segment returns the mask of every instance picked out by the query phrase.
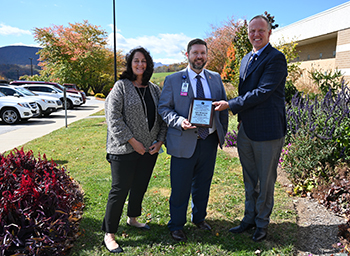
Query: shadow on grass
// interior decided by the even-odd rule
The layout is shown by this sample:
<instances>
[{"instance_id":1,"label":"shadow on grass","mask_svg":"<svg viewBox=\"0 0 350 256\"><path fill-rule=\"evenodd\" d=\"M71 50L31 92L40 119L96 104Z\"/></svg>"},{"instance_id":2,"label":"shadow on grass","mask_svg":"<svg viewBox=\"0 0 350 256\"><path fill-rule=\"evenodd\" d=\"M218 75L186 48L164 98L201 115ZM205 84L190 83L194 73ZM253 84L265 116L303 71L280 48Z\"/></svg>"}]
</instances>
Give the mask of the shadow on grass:
<instances>
[{"instance_id":1,"label":"shadow on grass","mask_svg":"<svg viewBox=\"0 0 350 256\"><path fill-rule=\"evenodd\" d=\"M54 162L60 166L62 166L66 164L68 164L69 161L65 160L55 160L53 159Z\"/></svg>"},{"instance_id":2,"label":"shadow on grass","mask_svg":"<svg viewBox=\"0 0 350 256\"><path fill-rule=\"evenodd\" d=\"M178 243L171 238L170 233L166 225L161 225L150 223L151 231L144 231L133 227L127 226L124 219L122 219L116 237L117 242L123 247L126 252L132 252L136 250L155 250L163 253L171 248L175 251L178 246L187 247L197 251L206 250L213 251L217 250L229 252L229 255L244 253L253 255L257 249L265 251L274 250L277 248L292 248L296 239L297 225L288 222L280 224L270 224L269 231L267 239L259 243L253 242L251 238L255 230L250 230L240 234L231 234L228 229L240 223L237 221L233 223L229 221L213 220L208 222L212 227L212 231L203 231L198 229L195 225L188 223L185 225L184 230L188 238L187 243ZM103 233L101 230L101 221L94 218L83 218L80 227L83 232L83 236L79 237L72 251L79 252L79 248L92 251L101 250L107 250L100 247L103 237Z\"/></svg>"}]
</instances>

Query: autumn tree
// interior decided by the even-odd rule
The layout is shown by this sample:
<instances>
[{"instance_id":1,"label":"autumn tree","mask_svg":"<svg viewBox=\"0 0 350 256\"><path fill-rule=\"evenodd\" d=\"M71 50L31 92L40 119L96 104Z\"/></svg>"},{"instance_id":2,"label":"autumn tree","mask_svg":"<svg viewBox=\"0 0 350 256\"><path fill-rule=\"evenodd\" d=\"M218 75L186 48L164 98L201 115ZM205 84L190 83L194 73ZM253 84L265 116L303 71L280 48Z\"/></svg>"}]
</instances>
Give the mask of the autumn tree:
<instances>
[{"instance_id":1,"label":"autumn tree","mask_svg":"<svg viewBox=\"0 0 350 256\"><path fill-rule=\"evenodd\" d=\"M235 46L232 42L231 44L227 50L227 59L222 72L221 75L221 77L224 82L228 82L233 80L234 76L235 72L236 74L235 68L236 70L236 63L235 65L236 55Z\"/></svg>"},{"instance_id":2,"label":"autumn tree","mask_svg":"<svg viewBox=\"0 0 350 256\"><path fill-rule=\"evenodd\" d=\"M237 28L239 26L239 22L235 22L233 17L223 23L223 26L220 27L212 25L212 31L208 35L208 37L204 39L207 43L208 48L209 50L208 59L207 63L206 68L217 72L221 74L226 62L227 58L227 51L234 39Z\"/></svg>"},{"instance_id":3,"label":"autumn tree","mask_svg":"<svg viewBox=\"0 0 350 256\"><path fill-rule=\"evenodd\" d=\"M114 67L113 60L114 56L112 51L107 48L107 33L99 27L88 23L88 20L81 23L70 24L67 28L61 25L55 25L51 27L34 29L34 38L43 48L39 51L40 57L39 59L42 70L40 74L44 77L49 77L51 81L56 81L62 83L73 83L78 85L87 93L90 89L95 93L99 93L107 86L111 87L114 82ZM123 57L120 50L117 54L118 71L121 71L123 64Z\"/></svg>"}]
</instances>

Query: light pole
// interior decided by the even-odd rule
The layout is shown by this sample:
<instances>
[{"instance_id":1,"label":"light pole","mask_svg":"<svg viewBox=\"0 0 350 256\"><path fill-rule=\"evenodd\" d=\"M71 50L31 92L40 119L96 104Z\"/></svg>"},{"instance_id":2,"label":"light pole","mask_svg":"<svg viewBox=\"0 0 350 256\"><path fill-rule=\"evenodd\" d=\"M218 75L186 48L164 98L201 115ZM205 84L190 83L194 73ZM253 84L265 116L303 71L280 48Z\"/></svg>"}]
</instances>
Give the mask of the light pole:
<instances>
[{"instance_id":1,"label":"light pole","mask_svg":"<svg viewBox=\"0 0 350 256\"><path fill-rule=\"evenodd\" d=\"M117 80L117 64L116 47L116 15L115 11L116 7L115 0L113 0L113 21L114 27L113 32L114 30L114 82L118 81Z\"/></svg>"},{"instance_id":2,"label":"light pole","mask_svg":"<svg viewBox=\"0 0 350 256\"><path fill-rule=\"evenodd\" d=\"M31 63L31 76L33 76L33 66L32 62L33 58L29 58Z\"/></svg>"}]
</instances>

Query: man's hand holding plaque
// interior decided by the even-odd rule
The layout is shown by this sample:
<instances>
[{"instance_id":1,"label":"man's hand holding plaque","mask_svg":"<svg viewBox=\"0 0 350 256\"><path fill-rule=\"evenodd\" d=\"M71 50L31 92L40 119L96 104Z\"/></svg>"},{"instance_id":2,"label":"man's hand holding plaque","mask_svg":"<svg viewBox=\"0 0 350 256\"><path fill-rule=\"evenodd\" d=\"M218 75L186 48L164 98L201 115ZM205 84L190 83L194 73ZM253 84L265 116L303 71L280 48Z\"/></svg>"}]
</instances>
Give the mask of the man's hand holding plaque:
<instances>
[{"instance_id":1,"label":"man's hand holding plaque","mask_svg":"<svg viewBox=\"0 0 350 256\"><path fill-rule=\"evenodd\" d=\"M188 119L191 124L196 126L199 127L206 127L211 128L213 123L213 119L214 105L212 105L213 99L194 98L190 107L189 113L189 117Z\"/></svg>"}]
</instances>

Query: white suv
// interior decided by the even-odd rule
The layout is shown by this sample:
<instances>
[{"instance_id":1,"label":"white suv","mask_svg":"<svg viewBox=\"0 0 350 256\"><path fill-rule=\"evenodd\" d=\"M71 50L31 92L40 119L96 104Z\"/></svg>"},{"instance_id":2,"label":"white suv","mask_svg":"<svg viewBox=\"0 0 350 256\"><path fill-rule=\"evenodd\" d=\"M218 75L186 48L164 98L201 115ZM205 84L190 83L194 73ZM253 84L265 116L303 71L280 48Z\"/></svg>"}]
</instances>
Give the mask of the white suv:
<instances>
[{"instance_id":1,"label":"white suv","mask_svg":"<svg viewBox=\"0 0 350 256\"><path fill-rule=\"evenodd\" d=\"M39 113L39 109L36 102L30 101L11 96L5 96L4 94L0 92L0 119L7 124L14 124L20 121L20 120L25 121Z\"/></svg>"},{"instance_id":2,"label":"white suv","mask_svg":"<svg viewBox=\"0 0 350 256\"><path fill-rule=\"evenodd\" d=\"M38 95L29 90L25 88L16 86L16 87L5 85L7 86L4 86L0 85L0 92L1 92L7 96L23 97L27 100L34 101L38 104L39 110L39 116L48 116L53 112L57 111L58 109L62 108L62 102L58 99L50 96Z\"/></svg>"},{"instance_id":3,"label":"white suv","mask_svg":"<svg viewBox=\"0 0 350 256\"><path fill-rule=\"evenodd\" d=\"M51 85L33 84L25 84L18 87L23 87L39 95L43 95L55 97L60 99L62 103L64 102L64 98L63 91ZM80 106L83 102L82 97L78 94L68 93L67 91L66 95L67 99L67 107L68 109L72 109L77 106Z\"/></svg>"}]
</instances>

